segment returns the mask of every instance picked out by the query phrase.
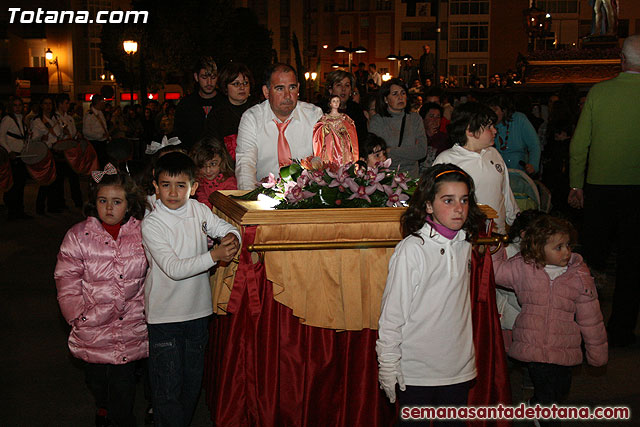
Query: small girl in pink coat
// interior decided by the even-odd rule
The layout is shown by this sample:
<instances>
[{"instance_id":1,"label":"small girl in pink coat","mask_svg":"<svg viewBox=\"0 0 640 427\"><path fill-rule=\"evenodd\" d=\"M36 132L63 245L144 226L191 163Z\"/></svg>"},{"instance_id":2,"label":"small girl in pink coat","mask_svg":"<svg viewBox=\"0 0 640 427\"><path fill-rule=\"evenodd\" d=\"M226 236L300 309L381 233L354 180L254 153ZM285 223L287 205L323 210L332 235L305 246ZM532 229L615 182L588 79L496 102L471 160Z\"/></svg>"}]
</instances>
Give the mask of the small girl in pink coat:
<instances>
[{"instance_id":1,"label":"small girl in pink coat","mask_svg":"<svg viewBox=\"0 0 640 427\"><path fill-rule=\"evenodd\" d=\"M210 195L217 190L237 190L237 183L234 172L233 160L231 158L224 145L214 138L204 138L196 143L192 149L190 155L196 165L198 174L197 178L199 184L194 197L200 202L205 204L212 209L212 204L209 199Z\"/></svg>"},{"instance_id":2,"label":"small girl in pink coat","mask_svg":"<svg viewBox=\"0 0 640 427\"><path fill-rule=\"evenodd\" d=\"M530 404L550 405L559 402L569 391L571 383L571 366L581 364L583 357L580 343L584 340L588 364L601 366L607 363L608 357L607 337L594 283L588 268L579 254L572 253L570 245L575 237L575 231L568 221L546 215L532 222L526 230L521 243L521 253L507 260L505 251L501 250L493 256L496 283L513 288L522 307L513 327L513 341L509 350L509 356L528 363L529 372L534 385L534 394Z\"/></svg>"},{"instance_id":3,"label":"small girl in pink coat","mask_svg":"<svg viewBox=\"0 0 640 427\"><path fill-rule=\"evenodd\" d=\"M84 209L88 219L73 226L67 233L61 245L54 274L61 311L65 319L72 327L68 342L72 355L84 361L86 382L97 402L96 425L136 426L133 411L136 386L135 361L148 357L148 339L144 311L144 281L148 266L143 247L140 227L145 209L145 195L129 176L119 172L108 163L104 171L93 171L89 201Z\"/></svg>"}]
</instances>

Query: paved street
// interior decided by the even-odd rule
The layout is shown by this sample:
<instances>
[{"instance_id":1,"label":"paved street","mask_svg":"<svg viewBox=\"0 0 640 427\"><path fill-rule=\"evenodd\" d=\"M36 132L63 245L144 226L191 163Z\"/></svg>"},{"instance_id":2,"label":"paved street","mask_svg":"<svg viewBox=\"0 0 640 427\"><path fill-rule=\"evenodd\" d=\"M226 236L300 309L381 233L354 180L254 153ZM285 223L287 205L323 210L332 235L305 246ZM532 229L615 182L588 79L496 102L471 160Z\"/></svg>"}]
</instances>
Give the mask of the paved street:
<instances>
[{"instance_id":1,"label":"paved street","mask_svg":"<svg viewBox=\"0 0 640 427\"><path fill-rule=\"evenodd\" d=\"M69 329L59 312L53 276L56 254L64 234L69 227L82 219L80 211L73 209L61 214L51 214L24 221L7 222L4 207L0 207L0 332L3 344L0 356L0 426L93 426L94 404L84 382L84 376L78 362L69 355L66 342ZM611 349L609 366L598 369L582 366L575 369L569 403L580 405L629 405L637 415L636 419L624 425L640 425L640 347L630 349ZM516 403L529 396L521 388L520 370L514 369L511 374ZM37 185L30 183L27 188L26 211L34 215ZM202 397L193 426L211 425ZM141 426L146 403L139 384L136 415ZM601 302L606 317L610 308L612 288L610 282L602 294ZM581 421L580 425L598 425ZM619 420L607 425L620 425Z\"/></svg>"}]
</instances>

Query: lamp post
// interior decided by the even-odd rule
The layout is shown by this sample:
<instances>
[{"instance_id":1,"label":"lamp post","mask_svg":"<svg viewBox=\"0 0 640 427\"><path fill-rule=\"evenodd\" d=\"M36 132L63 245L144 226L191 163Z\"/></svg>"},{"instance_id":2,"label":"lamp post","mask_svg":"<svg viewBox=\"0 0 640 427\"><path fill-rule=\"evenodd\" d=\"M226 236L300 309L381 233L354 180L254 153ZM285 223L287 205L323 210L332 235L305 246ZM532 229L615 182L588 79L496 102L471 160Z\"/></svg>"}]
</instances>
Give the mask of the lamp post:
<instances>
[{"instance_id":1,"label":"lamp post","mask_svg":"<svg viewBox=\"0 0 640 427\"><path fill-rule=\"evenodd\" d=\"M58 57L53 58L53 52L48 47L45 53L45 57L49 64L55 64L56 66L57 77L58 83L58 88L57 92L60 93L62 92L62 85L61 76L59 68Z\"/></svg>"},{"instance_id":2,"label":"lamp post","mask_svg":"<svg viewBox=\"0 0 640 427\"><path fill-rule=\"evenodd\" d=\"M392 53L387 56L386 59L392 61L399 61L397 62L398 68L398 76L399 78L400 66L400 61L404 60L405 61L414 59L411 54L406 54L402 55L399 50L398 55L396 55Z\"/></svg>"},{"instance_id":3,"label":"lamp post","mask_svg":"<svg viewBox=\"0 0 640 427\"><path fill-rule=\"evenodd\" d=\"M352 42L350 42L348 47L341 46L337 46L334 50L334 52L339 53L348 53L348 62L349 72L352 73L352 67L353 53L366 53L367 49L362 46L352 47Z\"/></svg>"},{"instance_id":4,"label":"lamp post","mask_svg":"<svg viewBox=\"0 0 640 427\"><path fill-rule=\"evenodd\" d=\"M311 86L309 83L310 79L311 80L315 87L315 81L317 77L317 73L315 72L305 72L304 77L305 75L305 80L307 81L308 95L308 102L311 102L311 98L312 94Z\"/></svg>"},{"instance_id":5,"label":"lamp post","mask_svg":"<svg viewBox=\"0 0 640 427\"><path fill-rule=\"evenodd\" d=\"M138 47L138 43L132 40L127 40L123 42L123 46L124 50L129 57L130 61L131 77L131 104L133 107L134 101L134 75L133 60L133 56L137 51Z\"/></svg>"}]
</instances>

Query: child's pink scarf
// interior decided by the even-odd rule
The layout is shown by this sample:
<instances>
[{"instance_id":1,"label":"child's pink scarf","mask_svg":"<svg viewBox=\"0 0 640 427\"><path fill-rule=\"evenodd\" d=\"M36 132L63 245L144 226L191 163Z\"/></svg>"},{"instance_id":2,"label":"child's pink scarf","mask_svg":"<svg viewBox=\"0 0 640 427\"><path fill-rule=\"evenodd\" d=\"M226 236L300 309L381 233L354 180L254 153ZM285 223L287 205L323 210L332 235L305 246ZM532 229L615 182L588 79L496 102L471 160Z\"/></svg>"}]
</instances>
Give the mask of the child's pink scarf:
<instances>
[{"instance_id":1,"label":"child's pink scarf","mask_svg":"<svg viewBox=\"0 0 640 427\"><path fill-rule=\"evenodd\" d=\"M452 230L443 225L434 222L430 215L428 216L426 220L432 227L434 229L441 235L449 240L452 240L457 234L459 230Z\"/></svg>"}]
</instances>

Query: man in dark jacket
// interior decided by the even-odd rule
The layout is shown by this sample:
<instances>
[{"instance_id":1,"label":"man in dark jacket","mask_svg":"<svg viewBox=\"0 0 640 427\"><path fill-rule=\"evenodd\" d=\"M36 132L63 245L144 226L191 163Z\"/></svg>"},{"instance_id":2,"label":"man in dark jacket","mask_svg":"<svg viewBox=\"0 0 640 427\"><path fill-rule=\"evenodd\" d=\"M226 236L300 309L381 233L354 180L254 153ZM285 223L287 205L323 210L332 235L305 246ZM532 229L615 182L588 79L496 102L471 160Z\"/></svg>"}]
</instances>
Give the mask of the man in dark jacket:
<instances>
[{"instance_id":1,"label":"man in dark jacket","mask_svg":"<svg viewBox=\"0 0 640 427\"><path fill-rule=\"evenodd\" d=\"M203 136L205 129L205 121L207 116L212 110L214 103L214 99L217 94L216 87L218 76L217 66L212 57L202 57L193 69L193 75L194 79L197 84L197 90L183 98L178 105L175 116L174 131L181 141L184 149L189 150L195 143L199 139Z\"/></svg>"}]
</instances>

